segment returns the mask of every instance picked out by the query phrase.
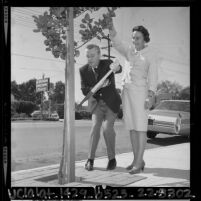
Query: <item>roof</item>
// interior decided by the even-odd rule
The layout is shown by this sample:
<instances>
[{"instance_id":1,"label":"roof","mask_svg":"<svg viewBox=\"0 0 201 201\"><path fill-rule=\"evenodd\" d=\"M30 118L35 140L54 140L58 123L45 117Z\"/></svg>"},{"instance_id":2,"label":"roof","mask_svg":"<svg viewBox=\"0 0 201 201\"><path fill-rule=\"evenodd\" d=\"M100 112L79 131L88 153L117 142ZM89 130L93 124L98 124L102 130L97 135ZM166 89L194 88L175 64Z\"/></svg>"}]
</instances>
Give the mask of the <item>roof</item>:
<instances>
[{"instance_id":1,"label":"roof","mask_svg":"<svg viewBox=\"0 0 201 201\"><path fill-rule=\"evenodd\" d=\"M174 102L190 102L190 100L161 100L161 102L167 101L166 102L168 101L171 102L169 101Z\"/></svg>"}]
</instances>

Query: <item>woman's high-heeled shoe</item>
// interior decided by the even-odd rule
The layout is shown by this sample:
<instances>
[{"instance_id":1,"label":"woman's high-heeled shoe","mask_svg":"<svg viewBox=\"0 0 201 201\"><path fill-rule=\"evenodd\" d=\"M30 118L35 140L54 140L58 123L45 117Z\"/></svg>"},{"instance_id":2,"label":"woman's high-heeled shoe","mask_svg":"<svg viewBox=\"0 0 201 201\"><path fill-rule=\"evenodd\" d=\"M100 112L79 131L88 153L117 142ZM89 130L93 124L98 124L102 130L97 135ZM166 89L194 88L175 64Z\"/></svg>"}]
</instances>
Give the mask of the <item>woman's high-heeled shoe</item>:
<instances>
[{"instance_id":1,"label":"woman's high-heeled shoe","mask_svg":"<svg viewBox=\"0 0 201 201\"><path fill-rule=\"evenodd\" d=\"M127 170L131 170L134 166L134 162L132 162L132 164L126 167ZM145 165L144 159L142 163L143 165L144 167ZM144 168L143 169L144 171Z\"/></svg>"},{"instance_id":2,"label":"woman's high-heeled shoe","mask_svg":"<svg viewBox=\"0 0 201 201\"><path fill-rule=\"evenodd\" d=\"M145 163L143 160L142 166L138 168L134 167L128 172L131 174L137 174L144 171Z\"/></svg>"},{"instance_id":3,"label":"woman's high-heeled shoe","mask_svg":"<svg viewBox=\"0 0 201 201\"><path fill-rule=\"evenodd\" d=\"M134 162L132 162L132 164L126 167L127 170L131 170L133 168L134 164Z\"/></svg>"}]
</instances>

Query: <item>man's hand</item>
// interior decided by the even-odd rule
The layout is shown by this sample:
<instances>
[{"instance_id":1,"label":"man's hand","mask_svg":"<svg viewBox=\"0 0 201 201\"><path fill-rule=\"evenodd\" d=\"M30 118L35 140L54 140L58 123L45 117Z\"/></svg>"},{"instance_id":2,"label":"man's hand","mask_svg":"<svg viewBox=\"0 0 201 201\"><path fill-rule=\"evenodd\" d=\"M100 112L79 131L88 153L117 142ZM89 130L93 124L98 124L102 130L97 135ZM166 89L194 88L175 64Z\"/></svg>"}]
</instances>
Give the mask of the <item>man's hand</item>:
<instances>
[{"instance_id":1,"label":"man's hand","mask_svg":"<svg viewBox=\"0 0 201 201\"><path fill-rule=\"evenodd\" d=\"M103 88L109 85L110 83L109 79L106 79L103 84L101 88Z\"/></svg>"},{"instance_id":2,"label":"man's hand","mask_svg":"<svg viewBox=\"0 0 201 201\"><path fill-rule=\"evenodd\" d=\"M110 65L110 69L113 70L114 73L120 70L120 65L118 60L116 58L115 61L111 64Z\"/></svg>"},{"instance_id":3,"label":"man's hand","mask_svg":"<svg viewBox=\"0 0 201 201\"><path fill-rule=\"evenodd\" d=\"M89 99L90 102L95 102L96 100L94 96L91 96Z\"/></svg>"}]
</instances>

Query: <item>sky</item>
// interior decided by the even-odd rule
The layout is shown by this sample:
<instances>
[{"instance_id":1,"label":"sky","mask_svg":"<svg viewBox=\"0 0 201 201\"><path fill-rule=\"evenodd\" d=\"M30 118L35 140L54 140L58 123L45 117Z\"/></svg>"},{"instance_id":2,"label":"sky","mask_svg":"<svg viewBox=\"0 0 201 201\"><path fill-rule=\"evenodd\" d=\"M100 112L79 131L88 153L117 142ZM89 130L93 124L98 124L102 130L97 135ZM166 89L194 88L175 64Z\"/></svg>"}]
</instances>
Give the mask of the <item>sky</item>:
<instances>
[{"instance_id":1,"label":"sky","mask_svg":"<svg viewBox=\"0 0 201 201\"><path fill-rule=\"evenodd\" d=\"M114 18L114 24L119 35L123 42L127 44L131 43L131 31L134 26L139 25L145 26L149 30L151 42L148 45L153 47L157 52L160 58L159 75L159 82L166 80L174 81L185 87L190 85L190 11L189 7L124 7L116 10L116 17ZM45 77L49 77L51 82L65 81L64 73L65 63L62 59L56 59L51 53L46 51L44 43L45 37L40 33L34 33L33 30L36 26L31 15L39 15L48 10L48 7L13 7L11 10L11 81L15 80L19 84L34 78L41 79L44 73ZM76 57L75 70L75 99L78 103L84 97L80 89L80 81L79 68L87 62L85 54L86 45L79 49L80 51L80 56ZM74 36L76 41L81 41L79 31L79 26L83 15L74 20ZM104 7L98 11L90 14L94 19L102 18L102 14L106 12L106 8ZM116 50L112 48L111 55L117 57L122 65L124 67L125 60ZM94 39L89 43L93 43L103 47L107 46L107 40L100 40ZM121 89L121 78L123 73L116 75L116 86ZM102 54L107 54L107 50L102 50ZM109 33L106 29L105 34Z\"/></svg>"}]
</instances>

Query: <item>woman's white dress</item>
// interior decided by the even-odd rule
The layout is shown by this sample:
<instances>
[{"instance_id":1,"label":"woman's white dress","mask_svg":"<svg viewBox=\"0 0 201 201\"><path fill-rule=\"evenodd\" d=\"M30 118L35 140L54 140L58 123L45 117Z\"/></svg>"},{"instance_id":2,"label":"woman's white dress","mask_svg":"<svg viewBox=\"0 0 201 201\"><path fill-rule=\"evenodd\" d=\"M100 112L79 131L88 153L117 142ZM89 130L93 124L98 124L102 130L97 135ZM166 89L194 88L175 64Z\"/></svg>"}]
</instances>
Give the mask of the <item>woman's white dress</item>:
<instances>
[{"instance_id":1,"label":"woman's white dress","mask_svg":"<svg viewBox=\"0 0 201 201\"><path fill-rule=\"evenodd\" d=\"M157 57L153 50L148 46L140 51L136 51L133 45L127 46L123 44L116 34L116 37L111 38L114 48L118 50L126 59L126 63L124 67L123 83L122 98L123 114L123 118L126 129L130 130L143 131L147 131L148 123L148 110L145 109L145 100L148 95L148 90L156 91L158 79L158 66Z\"/></svg>"}]
</instances>

